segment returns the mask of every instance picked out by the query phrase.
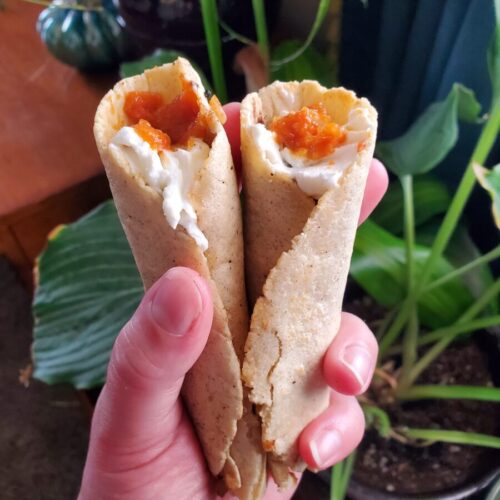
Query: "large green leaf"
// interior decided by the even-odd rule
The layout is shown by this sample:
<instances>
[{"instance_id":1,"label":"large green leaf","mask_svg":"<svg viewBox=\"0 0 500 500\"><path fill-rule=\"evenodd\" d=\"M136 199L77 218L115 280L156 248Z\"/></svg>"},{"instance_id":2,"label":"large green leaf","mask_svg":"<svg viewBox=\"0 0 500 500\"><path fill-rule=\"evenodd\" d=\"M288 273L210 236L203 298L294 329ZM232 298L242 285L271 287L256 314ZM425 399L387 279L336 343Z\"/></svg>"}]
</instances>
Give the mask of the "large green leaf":
<instances>
[{"instance_id":1,"label":"large green leaf","mask_svg":"<svg viewBox=\"0 0 500 500\"><path fill-rule=\"evenodd\" d=\"M48 246L38 261L39 284L36 290L33 308L35 319L33 353L35 365L35 377L48 383L67 382L79 388L89 388L103 383L111 349L117 334L136 308L143 294L142 284L136 266L112 201L108 201L80 220L63 228L49 240Z\"/></svg>"},{"instance_id":2,"label":"large green leaf","mask_svg":"<svg viewBox=\"0 0 500 500\"><path fill-rule=\"evenodd\" d=\"M476 177L481 185L489 194L492 200L492 211L495 223L498 229L500 226L500 164L495 165L491 170L489 170L479 165L475 164L473 166Z\"/></svg>"},{"instance_id":3,"label":"large green leaf","mask_svg":"<svg viewBox=\"0 0 500 500\"><path fill-rule=\"evenodd\" d=\"M404 241L391 234L373 222L368 220L358 229L351 266L351 275L360 286L379 303L387 307L392 307L400 303L406 295L406 287L407 272L405 264L405 246ZM435 328L449 324L458 318L473 300L473 296L460 278L456 278L423 295L419 302L419 316L423 325ZM417 274L421 270L430 252L429 246L416 245L414 255ZM455 268L444 258L439 258L431 277L432 281L449 273Z\"/></svg>"},{"instance_id":4,"label":"large green leaf","mask_svg":"<svg viewBox=\"0 0 500 500\"><path fill-rule=\"evenodd\" d=\"M299 81L307 79L317 80L326 87L331 87L337 84L337 75L336 68L327 59L311 46L309 45L301 55L287 63L279 66L275 68L271 67L271 79L283 81ZM294 40L288 40L282 42L273 49L273 56L280 59L284 59L297 51L302 46L301 42Z\"/></svg>"},{"instance_id":5,"label":"large green leaf","mask_svg":"<svg viewBox=\"0 0 500 500\"><path fill-rule=\"evenodd\" d=\"M476 99L473 92L460 84L455 84L445 100L430 105L417 119L405 134L394 140L378 142L376 152L378 156L392 172L399 176L420 174L430 171L440 163L454 146L458 138L458 119L470 122L477 121L480 110L480 105Z\"/></svg>"},{"instance_id":6,"label":"large green leaf","mask_svg":"<svg viewBox=\"0 0 500 500\"><path fill-rule=\"evenodd\" d=\"M415 223L417 227L435 216L446 212L451 200L451 197L445 185L441 182L429 176L417 176L413 182L413 188L415 219ZM379 225L393 234L399 235L403 233L403 213L404 209L403 194L401 184L398 179L391 183L387 192L384 197L371 216L371 219Z\"/></svg>"},{"instance_id":7,"label":"large green leaf","mask_svg":"<svg viewBox=\"0 0 500 500\"><path fill-rule=\"evenodd\" d=\"M122 63L120 66L120 73L121 79L143 73L147 69L173 62L179 57L188 58L182 52L171 50L157 49L150 55L136 61ZM190 63L199 75L206 90L212 91L212 88L206 76L198 65L194 61L190 60Z\"/></svg>"}]
</instances>

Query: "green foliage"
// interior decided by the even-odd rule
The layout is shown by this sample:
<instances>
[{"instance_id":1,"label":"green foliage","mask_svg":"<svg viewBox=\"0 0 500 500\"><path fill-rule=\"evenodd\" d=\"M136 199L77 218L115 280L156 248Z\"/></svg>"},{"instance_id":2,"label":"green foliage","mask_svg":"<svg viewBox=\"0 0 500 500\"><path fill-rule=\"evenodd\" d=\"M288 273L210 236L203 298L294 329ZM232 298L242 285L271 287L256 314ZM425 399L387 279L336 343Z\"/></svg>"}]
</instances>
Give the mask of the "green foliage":
<instances>
[{"instance_id":1,"label":"green foliage","mask_svg":"<svg viewBox=\"0 0 500 500\"><path fill-rule=\"evenodd\" d=\"M257 40L262 57L267 60L269 56L269 43L268 39L267 26L265 14L265 9L264 0L252 0L252 5L254 16L256 30L257 36Z\"/></svg>"},{"instance_id":2,"label":"green foliage","mask_svg":"<svg viewBox=\"0 0 500 500\"><path fill-rule=\"evenodd\" d=\"M434 169L446 156L456 143L458 136L458 119L469 122L477 121L480 110L480 106L472 91L459 84L455 84L445 100L430 105L419 117L404 135L396 139L378 143L376 151L377 155L392 172L399 176L422 174Z\"/></svg>"},{"instance_id":3,"label":"green foliage","mask_svg":"<svg viewBox=\"0 0 500 500\"><path fill-rule=\"evenodd\" d=\"M489 170L477 164L473 166L477 178L482 187L488 192L492 200L492 212L497 228L500 228L500 164L495 165L491 170Z\"/></svg>"},{"instance_id":4,"label":"green foliage","mask_svg":"<svg viewBox=\"0 0 500 500\"><path fill-rule=\"evenodd\" d=\"M146 70L154 67L173 62L179 57L187 58L181 51L158 49L151 54L145 57L135 61L123 63L120 66L120 77L124 78L140 74ZM190 63L199 75L205 88L212 92L212 88L206 76L196 62L190 60Z\"/></svg>"},{"instance_id":5,"label":"green foliage","mask_svg":"<svg viewBox=\"0 0 500 500\"><path fill-rule=\"evenodd\" d=\"M400 399L404 400L431 399L457 399L481 401L500 402L500 388L493 387L461 386L429 385L415 385L406 391L398 395Z\"/></svg>"},{"instance_id":6,"label":"green foliage","mask_svg":"<svg viewBox=\"0 0 500 500\"><path fill-rule=\"evenodd\" d=\"M446 259L452 264L455 269L460 269L472 262L475 262L483 256L469 235L467 229L463 224L459 224L455 230L447 246L445 254ZM476 267L471 271L463 273L461 278L474 297L477 297L493 283L494 279L490 269L486 263ZM439 229L439 218L434 218L421 225L417 230L417 242L422 245L431 246ZM498 309L496 302L493 302L488 309L490 313L496 313Z\"/></svg>"},{"instance_id":7,"label":"green foliage","mask_svg":"<svg viewBox=\"0 0 500 500\"><path fill-rule=\"evenodd\" d=\"M332 467L330 498L332 500L342 500L345 498L351 474L353 469L356 453L353 452L346 458Z\"/></svg>"},{"instance_id":8,"label":"green foliage","mask_svg":"<svg viewBox=\"0 0 500 500\"><path fill-rule=\"evenodd\" d=\"M414 179L413 186L413 191L415 210L415 224L417 227L428 221L434 217L445 212L451 200L451 197L446 186L441 182L429 176L419 176ZM395 179L390 185L386 194L371 216L371 219L383 228L398 236L403 233L403 219L401 215L404 209L403 191L399 181Z\"/></svg>"},{"instance_id":9,"label":"green foliage","mask_svg":"<svg viewBox=\"0 0 500 500\"><path fill-rule=\"evenodd\" d=\"M431 443L434 442L441 442L452 443L462 445L474 445L489 448L500 449L500 437L470 432L464 432L447 430L425 429L401 429L402 434L409 438L423 441Z\"/></svg>"},{"instance_id":10,"label":"green foliage","mask_svg":"<svg viewBox=\"0 0 500 500\"><path fill-rule=\"evenodd\" d=\"M380 304L389 308L401 303L406 295L406 282L407 274L406 265L405 242L369 220L358 229L351 265L351 275L362 288ZM466 307L472 303L473 297L466 285L459 279L454 279L422 296L418 302L420 319L423 324L430 327L439 327L450 323L457 319ZM417 275L423 266L430 253L430 248L422 245L416 245L414 249L414 257ZM433 272L432 278L437 279L450 273L455 268L444 258L440 258Z\"/></svg>"},{"instance_id":11,"label":"green foliage","mask_svg":"<svg viewBox=\"0 0 500 500\"><path fill-rule=\"evenodd\" d=\"M211 69L214 86L217 96L222 103L226 103L228 99L222 55L222 48L218 18L217 4L215 0L200 0L201 9L206 41L207 45Z\"/></svg>"},{"instance_id":12,"label":"green foliage","mask_svg":"<svg viewBox=\"0 0 500 500\"><path fill-rule=\"evenodd\" d=\"M64 227L51 238L46 250L39 259L38 267L40 279L35 295L33 309L35 320L33 355L35 363L35 377L48 383L68 382L78 388L88 388L100 385L104 382L110 352L117 334L136 308L143 294L142 284L133 258L113 204L110 200L75 223Z\"/></svg>"},{"instance_id":13,"label":"green foliage","mask_svg":"<svg viewBox=\"0 0 500 500\"><path fill-rule=\"evenodd\" d=\"M337 84L337 73L336 69L327 59L311 46L308 46L300 55L289 62L275 68L271 68L271 80L290 81L299 81L309 79L318 81L323 85L329 88ZM273 51L273 56L284 59L292 54L296 53L301 46L301 42L294 40L287 40L275 47Z\"/></svg>"},{"instance_id":14,"label":"green foliage","mask_svg":"<svg viewBox=\"0 0 500 500\"><path fill-rule=\"evenodd\" d=\"M310 45L318 32L328 12L331 0L320 0L313 25L304 43L294 52L279 59L274 53L270 65L272 69L289 63L303 54Z\"/></svg>"}]
</instances>

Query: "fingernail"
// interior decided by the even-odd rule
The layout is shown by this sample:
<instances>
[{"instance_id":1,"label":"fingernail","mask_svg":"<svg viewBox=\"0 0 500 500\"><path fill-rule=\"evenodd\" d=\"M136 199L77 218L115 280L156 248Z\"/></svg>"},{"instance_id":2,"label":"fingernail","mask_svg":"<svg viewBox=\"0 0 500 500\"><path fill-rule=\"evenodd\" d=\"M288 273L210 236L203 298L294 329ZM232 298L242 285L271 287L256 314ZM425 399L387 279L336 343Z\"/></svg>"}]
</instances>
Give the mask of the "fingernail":
<instances>
[{"instance_id":1,"label":"fingernail","mask_svg":"<svg viewBox=\"0 0 500 500\"><path fill-rule=\"evenodd\" d=\"M335 461L335 459L341 449L342 439L340 432L331 426L327 426L319 429L310 443L310 448L312 457L318 468L323 468L328 466Z\"/></svg>"},{"instance_id":2,"label":"fingernail","mask_svg":"<svg viewBox=\"0 0 500 500\"><path fill-rule=\"evenodd\" d=\"M341 360L345 367L349 370L359 383L362 388L369 382L371 375L373 360L369 351L363 344L350 344L345 347L340 357Z\"/></svg>"},{"instance_id":3,"label":"fingernail","mask_svg":"<svg viewBox=\"0 0 500 500\"><path fill-rule=\"evenodd\" d=\"M193 323L199 316L202 310L202 298L199 289L192 277L181 270L174 269L170 271L162 278L159 286L151 303L151 314L153 319L159 328L171 335L176 336L183 336L188 332Z\"/></svg>"}]
</instances>

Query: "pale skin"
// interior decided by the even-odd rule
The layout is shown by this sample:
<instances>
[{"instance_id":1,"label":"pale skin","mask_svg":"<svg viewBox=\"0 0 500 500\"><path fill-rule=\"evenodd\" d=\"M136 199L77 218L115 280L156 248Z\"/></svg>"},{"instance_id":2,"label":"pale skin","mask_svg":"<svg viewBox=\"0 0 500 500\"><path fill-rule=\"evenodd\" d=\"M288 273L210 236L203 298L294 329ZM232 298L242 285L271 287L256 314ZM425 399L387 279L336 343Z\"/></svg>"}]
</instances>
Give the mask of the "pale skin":
<instances>
[{"instance_id":1,"label":"pale skin","mask_svg":"<svg viewBox=\"0 0 500 500\"><path fill-rule=\"evenodd\" d=\"M209 472L193 427L180 397L180 390L185 375L203 350L210 330L213 314L212 299L206 282L192 270L185 268L172 268L148 290L137 310L118 336L109 363L107 379L95 408L88 451L79 500L100 499L145 500L152 499L193 500L216 499L213 479ZM361 319L351 314L343 313L340 331L324 356L323 373L325 381L331 388L331 406L303 430L298 441L299 453L312 470L327 468L350 454L361 440L365 425L362 411L355 397L366 390L371 380L376 362L378 347L373 334ZM387 188L387 172L380 162L374 160L371 165L359 221L363 222L379 202ZM237 167L239 162L239 104L232 103L224 107L228 118L225 126ZM279 491L270 479L264 500L290 499L294 491Z\"/></svg>"}]
</instances>

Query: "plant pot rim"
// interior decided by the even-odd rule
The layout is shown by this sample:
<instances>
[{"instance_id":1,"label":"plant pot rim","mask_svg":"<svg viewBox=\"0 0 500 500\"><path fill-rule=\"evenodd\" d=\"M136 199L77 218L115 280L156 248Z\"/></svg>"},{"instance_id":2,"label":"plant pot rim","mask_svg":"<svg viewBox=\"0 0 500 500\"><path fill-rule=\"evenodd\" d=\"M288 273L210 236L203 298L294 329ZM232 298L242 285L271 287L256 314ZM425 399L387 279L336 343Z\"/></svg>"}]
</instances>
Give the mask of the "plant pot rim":
<instances>
[{"instance_id":1,"label":"plant pot rim","mask_svg":"<svg viewBox=\"0 0 500 500\"><path fill-rule=\"evenodd\" d=\"M497 479L500 479L500 464L496 464L489 472L470 482L462 486L444 491L425 494L405 494L393 493L377 489L364 485L352 478L349 485L348 492L349 496L355 500L413 500L461 500L469 498L471 495L479 493L483 491Z\"/></svg>"}]
</instances>

